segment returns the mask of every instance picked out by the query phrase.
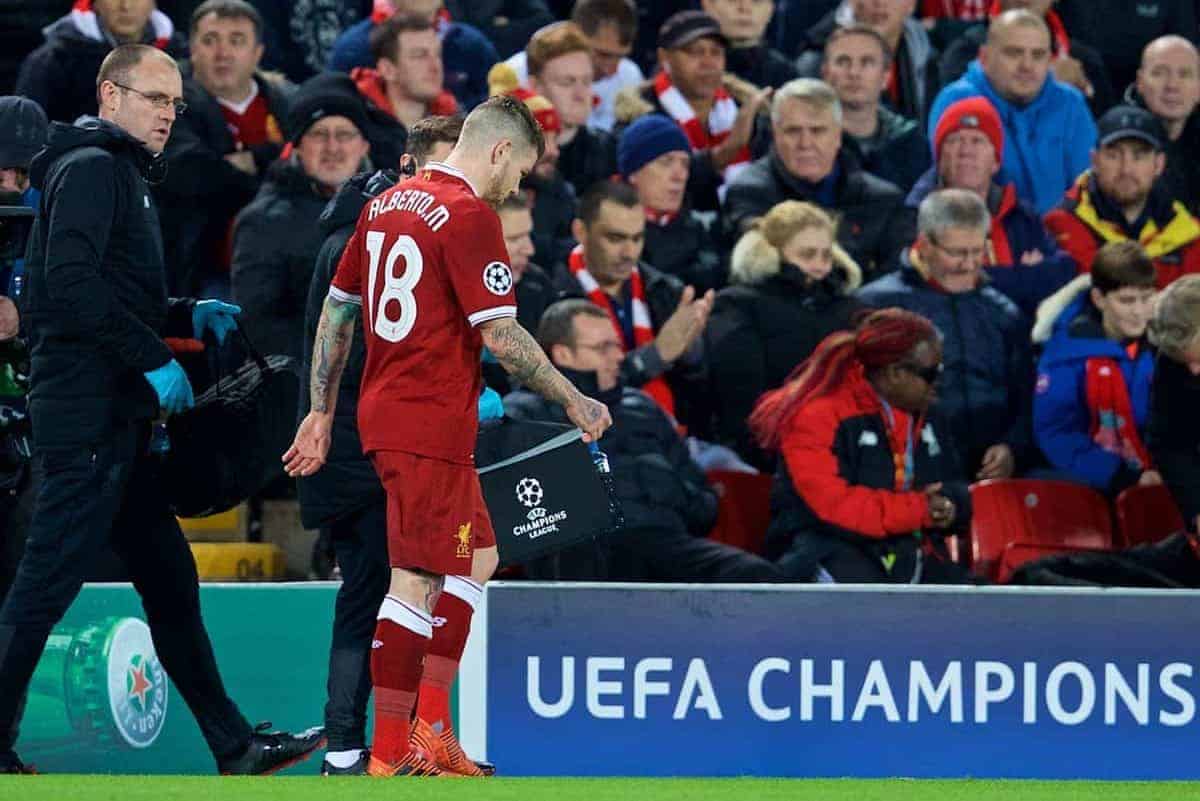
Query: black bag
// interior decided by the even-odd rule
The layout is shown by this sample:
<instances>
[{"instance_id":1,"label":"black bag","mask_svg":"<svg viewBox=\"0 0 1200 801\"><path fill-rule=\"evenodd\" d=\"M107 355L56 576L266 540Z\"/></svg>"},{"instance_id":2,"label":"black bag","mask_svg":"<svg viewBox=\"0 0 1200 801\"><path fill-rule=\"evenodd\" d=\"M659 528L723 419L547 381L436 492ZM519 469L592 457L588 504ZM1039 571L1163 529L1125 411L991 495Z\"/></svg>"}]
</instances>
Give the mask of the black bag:
<instances>
[{"instance_id":1,"label":"black bag","mask_svg":"<svg viewBox=\"0 0 1200 801\"><path fill-rule=\"evenodd\" d=\"M1193 534L1179 531L1156 542L1146 543L1117 552L1080 552L1046 557L1024 564L1014 572L1010 583L1016 585L1092 586L1160 588L1200 588L1200 558L1192 544Z\"/></svg>"},{"instance_id":2,"label":"black bag","mask_svg":"<svg viewBox=\"0 0 1200 801\"><path fill-rule=\"evenodd\" d=\"M237 331L250 357L234 374L218 378L216 383L197 398L193 408L167 419L170 447L164 461L164 478L171 508L179 517L203 517L230 509L284 475L281 457L295 436L300 380L294 359L281 355L261 356L238 327Z\"/></svg>"},{"instance_id":3,"label":"black bag","mask_svg":"<svg viewBox=\"0 0 1200 801\"><path fill-rule=\"evenodd\" d=\"M482 490L496 535L500 566L526 563L583 542L603 537L624 526L620 511L606 474L599 473L579 429L561 424L505 420L499 424L481 427L476 446L476 460Z\"/></svg>"}]
</instances>

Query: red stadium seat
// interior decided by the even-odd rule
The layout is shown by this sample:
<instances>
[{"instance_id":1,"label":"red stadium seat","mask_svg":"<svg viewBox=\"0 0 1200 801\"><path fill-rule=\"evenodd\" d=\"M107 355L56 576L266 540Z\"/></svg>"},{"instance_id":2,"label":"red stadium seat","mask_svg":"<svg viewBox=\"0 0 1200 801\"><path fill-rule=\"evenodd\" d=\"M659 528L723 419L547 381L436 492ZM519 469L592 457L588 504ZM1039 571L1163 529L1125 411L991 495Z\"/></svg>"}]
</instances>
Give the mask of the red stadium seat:
<instances>
[{"instance_id":1,"label":"red stadium seat","mask_svg":"<svg viewBox=\"0 0 1200 801\"><path fill-rule=\"evenodd\" d=\"M1113 549L1113 536L1111 515L1107 501L1102 495L1086 486L1068 482L1018 479L984 481L971 486L973 511L970 535L973 572L999 583L1006 583L1014 570L1024 563L1043 556L1081 551Z\"/></svg>"},{"instance_id":2,"label":"red stadium seat","mask_svg":"<svg viewBox=\"0 0 1200 801\"><path fill-rule=\"evenodd\" d=\"M1165 485L1151 486L1134 486L1123 491L1116 500L1116 509L1120 546L1126 547L1158 541L1185 528L1185 521Z\"/></svg>"},{"instance_id":3,"label":"red stadium seat","mask_svg":"<svg viewBox=\"0 0 1200 801\"><path fill-rule=\"evenodd\" d=\"M761 555L765 548L765 535L770 519L770 509L769 500L772 478L770 474L752 474L733 471L713 470L706 475L719 496L718 519L708 538Z\"/></svg>"}]
</instances>

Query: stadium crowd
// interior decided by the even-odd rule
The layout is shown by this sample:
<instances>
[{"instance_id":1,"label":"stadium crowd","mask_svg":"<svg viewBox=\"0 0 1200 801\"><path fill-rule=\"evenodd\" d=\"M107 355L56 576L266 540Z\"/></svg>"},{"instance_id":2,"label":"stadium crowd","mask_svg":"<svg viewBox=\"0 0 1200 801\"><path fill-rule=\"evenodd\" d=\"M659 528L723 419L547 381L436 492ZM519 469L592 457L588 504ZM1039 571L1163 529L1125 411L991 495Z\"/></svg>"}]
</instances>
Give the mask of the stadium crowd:
<instances>
[{"instance_id":1,"label":"stadium crowd","mask_svg":"<svg viewBox=\"0 0 1200 801\"><path fill-rule=\"evenodd\" d=\"M0 205L38 206L37 152L83 115L97 114L96 70L118 43L145 42L178 59L184 88L162 158L165 175L151 186L171 295L218 298L240 305L243 329L263 352L303 358L349 225L370 197L450 151L465 113L490 94L511 94L527 104L545 133L545 153L499 213L515 283L519 320L573 384L609 404L616 424L604 441L629 527L604 560L562 560L554 577L581 579L977 582L949 558L947 544L971 523L970 483L1023 476L1087 484L1113 500L1129 487L1167 485L1193 535L1200 520L1200 464L1193 398L1200 390L1200 30L1195 0L719 0L204 0L38 0L4 13L0 77ZM770 530L761 554L706 538L719 515L713 470L773 475ZM304 517L327 530L341 528L379 488L362 464L299 482ZM484 364L484 375L512 418L561 420L560 412ZM0 340L17 335L22 279L19 266L0 278ZM338 411L352 441L335 443L355 463L352 397Z\"/></svg>"}]
</instances>

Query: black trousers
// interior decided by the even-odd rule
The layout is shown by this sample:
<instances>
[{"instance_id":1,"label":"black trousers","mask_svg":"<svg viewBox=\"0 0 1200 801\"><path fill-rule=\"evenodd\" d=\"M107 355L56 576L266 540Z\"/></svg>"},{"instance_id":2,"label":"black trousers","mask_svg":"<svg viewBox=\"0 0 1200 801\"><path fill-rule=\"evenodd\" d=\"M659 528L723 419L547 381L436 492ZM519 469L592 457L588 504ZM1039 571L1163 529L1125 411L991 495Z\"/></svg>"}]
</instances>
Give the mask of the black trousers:
<instances>
[{"instance_id":1,"label":"black trousers","mask_svg":"<svg viewBox=\"0 0 1200 801\"><path fill-rule=\"evenodd\" d=\"M336 598L327 684L328 699L325 709L325 723L329 751L340 751L366 747L367 707L372 689L370 670L370 649L379 609L390 585L390 572L386 536L386 503L382 496L378 502L330 526L330 536L343 581Z\"/></svg>"},{"instance_id":2,"label":"black trousers","mask_svg":"<svg viewBox=\"0 0 1200 801\"><path fill-rule=\"evenodd\" d=\"M16 480L10 488L0 490L0 603L2 603L15 578L16 572L23 553L32 511L33 493L31 489L30 471L27 467L20 478Z\"/></svg>"},{"instance_id":3,"label":"black trousers","mask_svg":"<svg viewBox=\"0 0 1200 801\"><path fill-rule=\"evenodd\" d=\"M950 561L943 546L934 548L934 553L923 552L919 543L914 539L902 539L887 543L858 545L831 537L821 538L818 545L798 537L790 549L781 556L778 563L785 573L795 576L805 570L810 577L819 564L836 583L963 584L979 584L984 582L971 574L966 568ZM821 554L814 564L814 554Z\"/></svg>"},{"instance_id":4,"label":"black trousers","mask_svg":"<svg viewBox=\"0 0 1200 801\"><path fill-rule=\"evenodd\" d=\"M124 564L141 599L159 660L190 708L215 758L220 759L239 754L249 743L252 728L226 693L201 616L197 574L192 554L176 520L168 508L155 463L148 454L149 425L128 423L94 446L42 449L34 457L39 482L25 553L0 614L0 754L12 751L23 698L49 635L78 594L92 560L109 544Z\"/></svg>"}]
</instances>

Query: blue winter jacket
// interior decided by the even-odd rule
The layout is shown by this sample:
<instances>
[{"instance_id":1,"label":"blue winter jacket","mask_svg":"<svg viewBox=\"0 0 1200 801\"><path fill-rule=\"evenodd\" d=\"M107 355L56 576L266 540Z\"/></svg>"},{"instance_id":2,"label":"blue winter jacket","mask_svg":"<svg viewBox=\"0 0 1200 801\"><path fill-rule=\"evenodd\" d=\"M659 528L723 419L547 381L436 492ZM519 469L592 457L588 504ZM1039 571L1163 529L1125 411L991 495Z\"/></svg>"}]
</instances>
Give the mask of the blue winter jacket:
<instances>
[{"instance_id":1,"label":"blue winter jacket","mask_svg":"<svg viewBox=\"0 0 1200 801\"><path fill-rule=\"evenodd\" d=\"M477 29L464 23L449 22L442 29L442 56L444 71L444 88L453 94L464 111L468 111L487 97L487 72L500 58L491 42ZM348 73L355 67L376 67L368 45L372 22L369 17L345 29L335 42L327 69Z\"/></svg>"},{"instance_id":2,"label":"blue winter jacket","mask_svg":"<svg viewBox=\"0 0 1200 801\"><path fill-rule=\"evenodd\" d=\"M1094 442L1091 435L1091 413L1088 407L1086 386L1087 360L1098 357L1115 360L1120 367L1132 404L1137 432L1144 437L1148 418L1154 362L1150 347L1141 347L1136 359L1131 359L1122 344L1104 336L1099 313L1089 299L1088 286L1084 285L1066 306L1050 301L1039 317L1039 329L1049 321L1045 316L1054 315L1052 331L1038 366L1038 382L1033 404L1033 424L1035 441L1052 466L1099 490L1115 493L1137 481L1142 468L1127 465L1120 456L1103 449Z\"/></svg>"},{"instance_id":3,"label":"blue winter jacket","mask_svg":"<svg viewBox=\"0 0 1200 801\"><path fill-rule=\"evenodd\" d=\"M974 60L962 78L944 87L935 98L928 121L928 140L933 141L937 123L947 106L968 97L984 95L998 111L1003 124L1005 141L999 183L1014 183L1019 197L1030 203L1039 215L1054 207L1079 174L1090 166L1090 152L1097 142L1097 129L1083 95L1076 89L1049 76L1039 94L1028 106L1018 107L998 95L987 80L979 61Z\"/></svg>"},{"instance_id":4,"label":"blue winter jacket","mask_svg":"<svg viewBox=\"0 0 1200 801\"><path fill-rule=\"evenodd\" d=\"M996 444L1009 444L1020 465L1032 447L1029 405L1032 392L1033 363L1029 345L1028 325L1013 302L986 283L971 292L952 294L932 286L914 266L908 250L902 256L900 270L873 281L858 291L857 298L875 309L896 306L926 316L942 334L944 372L938 386L938 407L948 420L958 448L970 473L978 469L985 450Z\"/></svg>"},{"instance_id":5,"label":"blue winter jacket","mask_svg":"<svg viewBox=\"0 0 1200 801\"><path fill-rule=\"evenodd\" d=\"M990 240L994 243L999 235L1005 236L1014 264L984 267L992 286L1013 301L1032 324L1039 304L1075 277L1078 272L1074 259L1060 248L1029 204L1016 198L1012 183L1002 186L994 183L988 206L993 218ZM906 197L906 206L916 210L928 194L940 188L936 165L926 172ZM1045 258L1034 266L1020 263L1021 254L1038 250Z\"/></svg>"}]
</instances>

